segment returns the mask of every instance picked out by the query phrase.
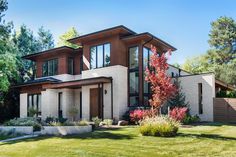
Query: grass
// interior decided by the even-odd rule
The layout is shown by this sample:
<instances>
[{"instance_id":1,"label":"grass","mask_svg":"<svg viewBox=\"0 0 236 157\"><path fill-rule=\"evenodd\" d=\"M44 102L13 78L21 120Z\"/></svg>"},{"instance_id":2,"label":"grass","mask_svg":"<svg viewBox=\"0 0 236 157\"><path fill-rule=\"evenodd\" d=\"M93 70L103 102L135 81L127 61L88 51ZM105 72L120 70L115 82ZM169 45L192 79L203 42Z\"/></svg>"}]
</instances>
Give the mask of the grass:
<instances>
[{"instance_id":1,"label":"grass","mask_svg":"<svg viewBox=\"0 0 236 157\"><path fill-rule=\"evenodd\" d=\"M153 156L164 157L183 156L187 157L202 156L206 157L209 156L223 156L236 157L236 126L230 125L210 125L203 125L186 128L181 128L177 137L168 138L154 137L146 137L139 134L137 127L129 127L118 129L100 130L78 136L56 137L42 137L8 143L0 143L0 157L37 157L41 156L54 157L99 157L110 156L108 157L121 156L145 157L147 156L151 157Z\"/></svg>"}]
</instances>

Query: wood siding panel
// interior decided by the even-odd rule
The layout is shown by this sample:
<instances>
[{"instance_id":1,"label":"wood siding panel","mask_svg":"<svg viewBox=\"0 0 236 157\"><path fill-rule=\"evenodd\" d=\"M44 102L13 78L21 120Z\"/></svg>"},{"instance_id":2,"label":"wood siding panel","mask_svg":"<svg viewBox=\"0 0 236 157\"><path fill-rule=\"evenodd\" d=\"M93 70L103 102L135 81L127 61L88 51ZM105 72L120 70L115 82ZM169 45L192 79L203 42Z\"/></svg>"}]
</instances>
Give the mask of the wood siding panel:
<instances>
[{"instance_id":1,"label":"wood siding panel","mask_svg":"<svg viewBox=\"0 0 236 157\"><path fill-rule=\"evenodd\" d=\"M236 99L234 98L214 98L213 103L214 103L213 108L214 106L213 112L214 110L214 121L219 122L225 122L236 123Z\"/></svg>"}]
</instances>

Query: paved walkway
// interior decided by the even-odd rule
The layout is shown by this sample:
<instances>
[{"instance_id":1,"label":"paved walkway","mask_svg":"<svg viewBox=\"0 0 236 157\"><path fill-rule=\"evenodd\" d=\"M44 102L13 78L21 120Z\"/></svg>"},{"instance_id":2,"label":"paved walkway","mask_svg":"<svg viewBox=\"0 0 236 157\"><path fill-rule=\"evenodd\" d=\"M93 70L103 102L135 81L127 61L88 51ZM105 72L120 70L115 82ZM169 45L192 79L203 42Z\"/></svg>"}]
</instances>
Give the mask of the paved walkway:
<instances>
[{"instance_id":1,"label":"paved walkway","mask_svg":"<svg viewBox=\"0 0 236 157\"><path fill-rule=\"evenodd\" d=\"M29 138L38 137L38 135L25 135L23 136L16 137L14 138L10 138L5 140L1 140L0 142L8 142L18 140L25 139Z\"/></svg>"}]
</instances>

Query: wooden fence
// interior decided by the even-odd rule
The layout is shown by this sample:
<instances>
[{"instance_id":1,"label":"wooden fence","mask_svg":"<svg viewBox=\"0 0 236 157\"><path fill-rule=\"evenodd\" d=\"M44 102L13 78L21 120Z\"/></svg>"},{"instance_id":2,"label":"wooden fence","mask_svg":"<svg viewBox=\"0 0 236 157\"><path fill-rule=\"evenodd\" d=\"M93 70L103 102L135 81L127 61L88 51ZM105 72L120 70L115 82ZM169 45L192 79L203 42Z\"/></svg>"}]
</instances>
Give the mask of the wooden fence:
<instances>
[{"instance_id":1,"label":"wooden fence","mask_svg":"<svg viewBox=\"0 0 236 157\"><path fill-rule=\"evenodd\" d=\"M213 100L213 104L214 120L216 122L221 122L236 123L236 98L214 98Z\"/></svg>"}]
</instances>

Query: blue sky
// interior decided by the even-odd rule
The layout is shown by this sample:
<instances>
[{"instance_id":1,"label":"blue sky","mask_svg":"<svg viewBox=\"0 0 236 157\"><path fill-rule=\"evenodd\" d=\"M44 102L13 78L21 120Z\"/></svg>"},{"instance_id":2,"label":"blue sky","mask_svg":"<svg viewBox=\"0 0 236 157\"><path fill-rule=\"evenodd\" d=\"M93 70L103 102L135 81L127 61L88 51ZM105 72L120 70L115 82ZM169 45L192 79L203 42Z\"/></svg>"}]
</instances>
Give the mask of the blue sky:
<instances>
[{"instance_id":1,"label":"blue sky","mask_svg":"<svg viewBox=\"0 0 236 157\"><path fill-rule=\"evenodd\" d=\"M236 16L236 0L161 0L163 1L155 0L78 0L8 0L9 4L9 8L6 14L6 21L13 21L16 29L21 25L25 24L35 32L41 26L51 30L54 36L54 39L57 40L58 36L73 26L82 34L86 34L103 29L119 25L124 25L138 33L145 32L149 32L169 43L178 49L173 55L169 63L182 63L186 60L184 59L205 53L209 47L207 42L210 29L210 23L221 16L229 16L235 18Z\"/></svg>"}]
</instances>

